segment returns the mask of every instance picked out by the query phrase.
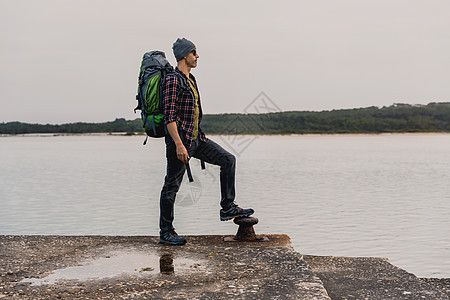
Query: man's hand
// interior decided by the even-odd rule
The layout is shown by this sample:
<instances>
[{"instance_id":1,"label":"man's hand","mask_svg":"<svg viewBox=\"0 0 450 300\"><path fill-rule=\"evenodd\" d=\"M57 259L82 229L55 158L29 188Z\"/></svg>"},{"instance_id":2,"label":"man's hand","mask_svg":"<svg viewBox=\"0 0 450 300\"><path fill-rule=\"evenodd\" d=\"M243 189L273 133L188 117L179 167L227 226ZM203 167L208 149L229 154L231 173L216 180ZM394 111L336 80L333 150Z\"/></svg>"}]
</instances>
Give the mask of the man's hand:
<instances>
[{"instance_id":1,"label":"man's hand","mask_svg":"<svg viewBox=\"0 0 450 300\"><path fill-rule=\"evenodd\" d=\"M185 163L187 163L189 159L189 156L187 151L183 143L180 143L176 145L177 158L181 161Z\"/></svg>"}]
</instances>

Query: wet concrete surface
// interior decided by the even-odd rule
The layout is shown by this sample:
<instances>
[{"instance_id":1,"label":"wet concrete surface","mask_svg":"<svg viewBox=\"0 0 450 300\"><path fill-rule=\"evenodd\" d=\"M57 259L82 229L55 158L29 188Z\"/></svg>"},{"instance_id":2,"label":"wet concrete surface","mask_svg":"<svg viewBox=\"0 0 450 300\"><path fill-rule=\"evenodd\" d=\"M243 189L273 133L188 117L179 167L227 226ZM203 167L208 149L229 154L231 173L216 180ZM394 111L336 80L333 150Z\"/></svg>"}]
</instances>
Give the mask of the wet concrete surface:
<instances>
[{"instance_id":1,"label":"wet concrete surface","mask_svg":"<svg viewBox=\"0 0 450 300\"><path fill-rule=\"evenodd\" d=\"M331 299L423 299L431 299L436 300L449 299L450 293L450 279L426 278L419 278L412 274L389 263L388 259L384 258L364 257L346 257L316 256L304 255L304 259L310 268L322 281Z\"/></svg>"},{"instance_id":2,"label":"wet concrete surface","mask_svg":"<svg viewBox=\"0 0 450 300\"><path fill-rule=\"evenodd\" d=\"M160 245L157 237L78 236L0 236L0 298L11 299L329 299L320 279L311 272L299 253L295 252L291 246L289 237L285 235L263 235L270 240L266 242L224 242L224 236L187 236L188 243L183 246L174 246Z\"/></svg>"},{"instance_id":3,"label":"wet concrete surface","mask_svg":"<svg viewBox=\"0 0 450 300\"><path fill-rule=\"evenodd\" d=\"M188 243L183 246L158 245L159 237L119 236L0 236L0 299L450 299L450 279L420 278L390 264L387 259L366 257L361 258L302 255L293 250L288 235L263 235L270 241L260 242L225 242L224 237L232 240L233 236L187 236Z\"/></svg>"}]
</instances>

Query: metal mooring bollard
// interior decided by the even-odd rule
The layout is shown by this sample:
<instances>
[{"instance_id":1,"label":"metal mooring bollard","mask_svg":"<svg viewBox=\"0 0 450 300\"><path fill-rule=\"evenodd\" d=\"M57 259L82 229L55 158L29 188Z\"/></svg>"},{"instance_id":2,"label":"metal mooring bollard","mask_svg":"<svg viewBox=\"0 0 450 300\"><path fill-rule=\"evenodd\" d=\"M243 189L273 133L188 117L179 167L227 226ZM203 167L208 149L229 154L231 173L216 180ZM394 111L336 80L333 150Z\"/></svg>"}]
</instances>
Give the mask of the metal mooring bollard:
<instances>
[{"instance_id":1,"label":"metal mooring bollard","mask_svg":"<svg viewBox=\"0 0 450 300\"><path fill-rule=\"evenodd\" d=\"M234 219L234 223L238 225L239 225L238 231L236 235L232 238L228 237L224 238L224 241L268 241L270 240L266 237L257 237L254 230L253 225L257 224L258 222L258 218L254 217L238 217Z\"/></svg>"}]
</instances>

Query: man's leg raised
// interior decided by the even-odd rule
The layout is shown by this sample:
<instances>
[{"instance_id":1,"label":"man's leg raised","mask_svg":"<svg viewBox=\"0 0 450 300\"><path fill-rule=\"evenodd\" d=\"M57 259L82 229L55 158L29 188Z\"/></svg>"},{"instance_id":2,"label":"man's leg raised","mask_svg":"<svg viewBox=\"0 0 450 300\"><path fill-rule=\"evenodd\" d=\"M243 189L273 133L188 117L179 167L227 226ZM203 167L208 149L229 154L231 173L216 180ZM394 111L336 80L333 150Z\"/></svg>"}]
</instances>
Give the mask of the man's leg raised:
<instances>
[{"instance_id":1,"label":"man's leg raised","mask_svg":"<svg viewBox=\"0 0 450 300\"><path fill-rule=\"evenodd\" d=\"M193 156L196 158L201 159L208 163L220 166L221 199L220 204L222 208L220 212L221 220L223 221L230 220L235 217L253 215L253 209L242 209L234 202L235 198L235 175L236 161L235 156L224 149L219 145L208 138L206 142L200 142L196 151Z\"/></svg>"}]
</instances>

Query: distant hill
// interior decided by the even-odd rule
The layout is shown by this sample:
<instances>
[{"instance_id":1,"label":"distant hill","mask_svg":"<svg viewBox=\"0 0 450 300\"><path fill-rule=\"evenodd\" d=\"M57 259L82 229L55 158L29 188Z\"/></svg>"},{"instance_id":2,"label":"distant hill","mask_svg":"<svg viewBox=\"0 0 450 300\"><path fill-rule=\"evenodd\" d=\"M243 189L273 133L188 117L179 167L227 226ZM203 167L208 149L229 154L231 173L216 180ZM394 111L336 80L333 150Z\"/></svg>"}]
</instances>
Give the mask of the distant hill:
<instances>
[{"instance_id":1,"label":"distant hill","mask_svg":"<svg viewBox=\"0 0 450 300\"><path fill-rule=\"evenodd\" d=\"M201 127L207 134L299 134L322 133L372 133L395 132L450 132L450 102L443 103L430 103L426 105L414 105L398 103L388 107L379 108L373 107L315 112L307 111L296 111L259 114L224 114L204 115ZM129 134L143 133L140 119L131 120L117 119L115 121L102 123L72 123L59 125L41 124L32 124L17 122L0 123L0 134L54 133L65 134L125 132Z\"/></svg>"}]
</instances>

